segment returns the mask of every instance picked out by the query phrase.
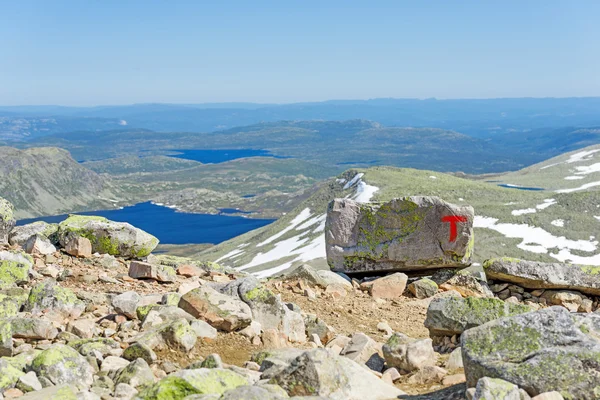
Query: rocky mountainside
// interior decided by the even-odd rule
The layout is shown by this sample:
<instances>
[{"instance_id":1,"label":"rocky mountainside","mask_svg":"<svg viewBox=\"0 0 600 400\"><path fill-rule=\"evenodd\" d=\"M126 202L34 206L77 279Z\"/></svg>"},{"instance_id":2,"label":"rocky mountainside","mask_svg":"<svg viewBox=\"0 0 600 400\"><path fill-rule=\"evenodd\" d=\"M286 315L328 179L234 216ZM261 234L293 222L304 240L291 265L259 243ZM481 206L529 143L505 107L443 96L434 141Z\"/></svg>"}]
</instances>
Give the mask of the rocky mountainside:
<instances>
[{"instance_id":1,"label":"rocky mountainside","mask_svg":"<svg viewBox=\"0 0 600 400\"><path fill-rule=\"evenodd\" d=\"M110 179L101 176L85 168L75 161L66 150L55 148L34 148L23 150L7 147L0 147L0 194L16 206L16 215L17 219L27 218L44 215L55 215L70 212L93 209L116 208L125 196L120 190L111 183Z\"/></svg>"},{"instance_id":2,"label":"rocky mountainside","mask_svg":"<svg viewBox=\"0 0 600 400\"><path fill-rule=\"evenodd\" d=\"M432 171L379 167L350 170L329 181L310 197L285 216L272 224L233 239L203 252L200 256L250 272L257 272L264 276L269 276L306 262L320 268L326 268L324 229L328 203L335 198L347 197L361 201L385 201L404 196L436 196L458 205L472 205L475 210L474 228L477 241L473 254L473 261L480 263L489 258L508 256L548 262L556 261L600 265L600 252L596 233L600 225L600 167L600 147L593 146L546 161L518 172L497 175L487 179L468 179Z\"/></svg>"},{"instance_id":3,"label":"rocky mountainside","mask_svg":"<svg viewBox=\"0 0 600 400\"><path fill-rule=\"evenodd\" d=\"M558 263L548 264L505 258L486 260L482 269L447 267L425 277L410 278L401 271L359 279L303 265L279 278L266 280L209 261L151 254L158 242L154 237L130 225L95 217L72 216L58 224L35 223L14 228L12 204L0 199L0 394L2 398L45 399L228 400L245 399L420 400L595 399L600 381L600 333L598 267ZM469 207L457 208L434 198L413 198L389 204L370 204L360 209L365 213L376 212L376 218L402 236L415 218L400 220L410 202L419 203L405 215L423 215L428 226L449 211L456 214L472 211ZM472 214L455 235L471 237ZM349 183L363 186L356 197L374 192L360 177ZM423 247L414 254L416 260L426 258L430 249ZM352 236L353 226L336 230L338 236ZM413 251L408 240L398 253ZM417 263L412 269L428 268ZM468 266L467 254L461 262Z\"/></svg>"}]
</instances>

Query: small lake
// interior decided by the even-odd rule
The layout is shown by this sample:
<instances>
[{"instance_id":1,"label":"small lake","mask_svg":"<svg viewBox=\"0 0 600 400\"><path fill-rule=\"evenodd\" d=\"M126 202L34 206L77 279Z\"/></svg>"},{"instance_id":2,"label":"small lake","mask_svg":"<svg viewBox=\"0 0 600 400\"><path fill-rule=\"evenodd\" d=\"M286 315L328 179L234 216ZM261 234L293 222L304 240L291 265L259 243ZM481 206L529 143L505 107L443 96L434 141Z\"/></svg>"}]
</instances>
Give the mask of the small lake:
<instances>
[{"instance_id":1,"label":"small lake","mask_svg":"<svg viewBox=\"0 0 600 400\"><path fill-rule=\"evenodd\" d=\"M275 221L270 219L254 219L235 216L204 214L180 213L170 208L156 205L146 202L116 210L104 210L76 213L80 215L92 215L101 216L114 221L127 222L154 235L164 244L193 244L208 243L217 244L247 232L269 224ZM41 220L49 223L57 223L63 221L68 215L64 215L43 217L18 221L17 226Z\"/></svg>"},{"instance_id":2,"label":"small lake","mask_svg":"<svg viewBox=\"0 0 600 400\"><path fill-rule=\"evenodd\" d=\"M513 189L523 190L532 191L540 191L544 190L543 188L533 187L527 187L509 184L500 184L497 186ZM489 181L487 182L491 182L493 181Z\"/></svg>"},{"instance_id":3,"label":"small lake","mask_svg":"<svg viewBox=\"0 0 600 400\"><path fill-rule=\"evenodd\" d=\"M196 161L207 164L221 163L241 158L257 157L289 158L272 154L269 150L251 149L224 149L216 150L194 149L196 150L188 149L183 150L171 150L180 154L168 155L171 157Z\"/></svg>"}]
</instances>

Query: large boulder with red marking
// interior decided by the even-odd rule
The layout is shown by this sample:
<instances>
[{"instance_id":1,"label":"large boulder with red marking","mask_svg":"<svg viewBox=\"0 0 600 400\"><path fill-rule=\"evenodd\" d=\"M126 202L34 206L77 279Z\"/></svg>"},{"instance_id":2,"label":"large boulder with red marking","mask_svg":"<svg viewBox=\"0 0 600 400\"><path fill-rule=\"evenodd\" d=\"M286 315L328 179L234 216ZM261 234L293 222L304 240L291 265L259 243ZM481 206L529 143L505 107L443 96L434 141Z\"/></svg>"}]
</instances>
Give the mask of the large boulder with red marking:
<instances>
[{"instance_id":1,"label":"large boulder with red marking","mask_svg":"<svg viewBox=\"0 0 600 400\"><path fill-rule=\"evenodd\" d=\"M383 203L361 203L348 199L335 199L329 204L325 232L327 259L329 264L334 271L352 273L375 271L410 271L444 267L463 267L470 264L474 241L473 227L474 211L471 206L459 206L448 203L436 197L413 196L399 198Z\"/></svg>"}]
</instances>

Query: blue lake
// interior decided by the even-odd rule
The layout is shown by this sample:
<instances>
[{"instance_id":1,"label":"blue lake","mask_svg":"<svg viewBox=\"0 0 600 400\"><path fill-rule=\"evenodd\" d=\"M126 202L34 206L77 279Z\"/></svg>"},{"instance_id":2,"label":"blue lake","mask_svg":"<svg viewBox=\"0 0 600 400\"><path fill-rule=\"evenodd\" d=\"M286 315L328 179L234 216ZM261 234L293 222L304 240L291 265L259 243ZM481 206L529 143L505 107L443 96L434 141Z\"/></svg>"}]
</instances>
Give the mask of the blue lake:
<instances>
[{"instance_id":1,"label":"blue lake","mask_svg":"<svg viewBox=\"0 0 600 400\"><path fill-rule=\"evenodd\" d=\"M204 163L220 163L240 158L259 157L288 158L272 154L269 150L253 149L223 149L217 150L195 149L185 149L183 150L171 150L180 154L168 155L171 157L192 160Z\"/></svg>"},{"instance_id":2,"label":"blue lake","mask_svg":"<svg viewBox=\"0 0 600 400\"><path fill-rule=\"evenodd\" d=\"M217 244L247 232L269 224L275 221L270 219L254 219L235 216L204 214L180 213L170 208L156 205L146 202L116 210L104 210L88 212L75 213L81 215L91 215L102 216L114 221L127 222L154 235L164 244L191 244L210 243ZM43 217L18 221L17 226L40 220L50 223L57 223L63 221L68 215L64 215Z\"/></svg>"},{"instance_id":3,"label":"blue lake","mask_svg":"<svg viewBox=\"0 0 600 400\"><path fill-rule=\"evenodd\" d=\"M540 191L544 190L543 188L533 187L516 186L508 184L500 184L497 186L513 189L523 190L532 191ZM494 182L492 181L487 181L490 182Z\"/></svg>"}]
</instances>

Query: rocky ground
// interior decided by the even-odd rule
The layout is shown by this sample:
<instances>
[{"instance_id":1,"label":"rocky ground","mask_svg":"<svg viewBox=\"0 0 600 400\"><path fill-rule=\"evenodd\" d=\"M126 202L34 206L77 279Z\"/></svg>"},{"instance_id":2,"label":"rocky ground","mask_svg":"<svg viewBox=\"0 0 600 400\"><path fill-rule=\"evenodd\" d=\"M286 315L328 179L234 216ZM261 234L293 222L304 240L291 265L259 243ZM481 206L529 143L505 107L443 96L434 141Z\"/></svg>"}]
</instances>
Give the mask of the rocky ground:
<instances>
[{"instance_id":1,"label":"rocky ground","mask_svg":"<svg viewBox=\"0 0 600 400\"><path fill-rule=\"evenodd\" d=\"M127 224L117 223L94 217L71 217L59 225L37 224L14 228L10 222L0 221L0 268L0 392L4 398L45 399L274 399L297 398L350 399L594 399L600 392L600 320L593 268L586 267L559 279L561 264L543 268L516 259L491 260L481 268L440 270L427 277L408 277L404 272L359 279L303 266L282 277L262 281L214 263L150 253L156 247L155 238ZM541 278L531 272L541 269L554 272Z\"/></svg>"}]
</instances>

